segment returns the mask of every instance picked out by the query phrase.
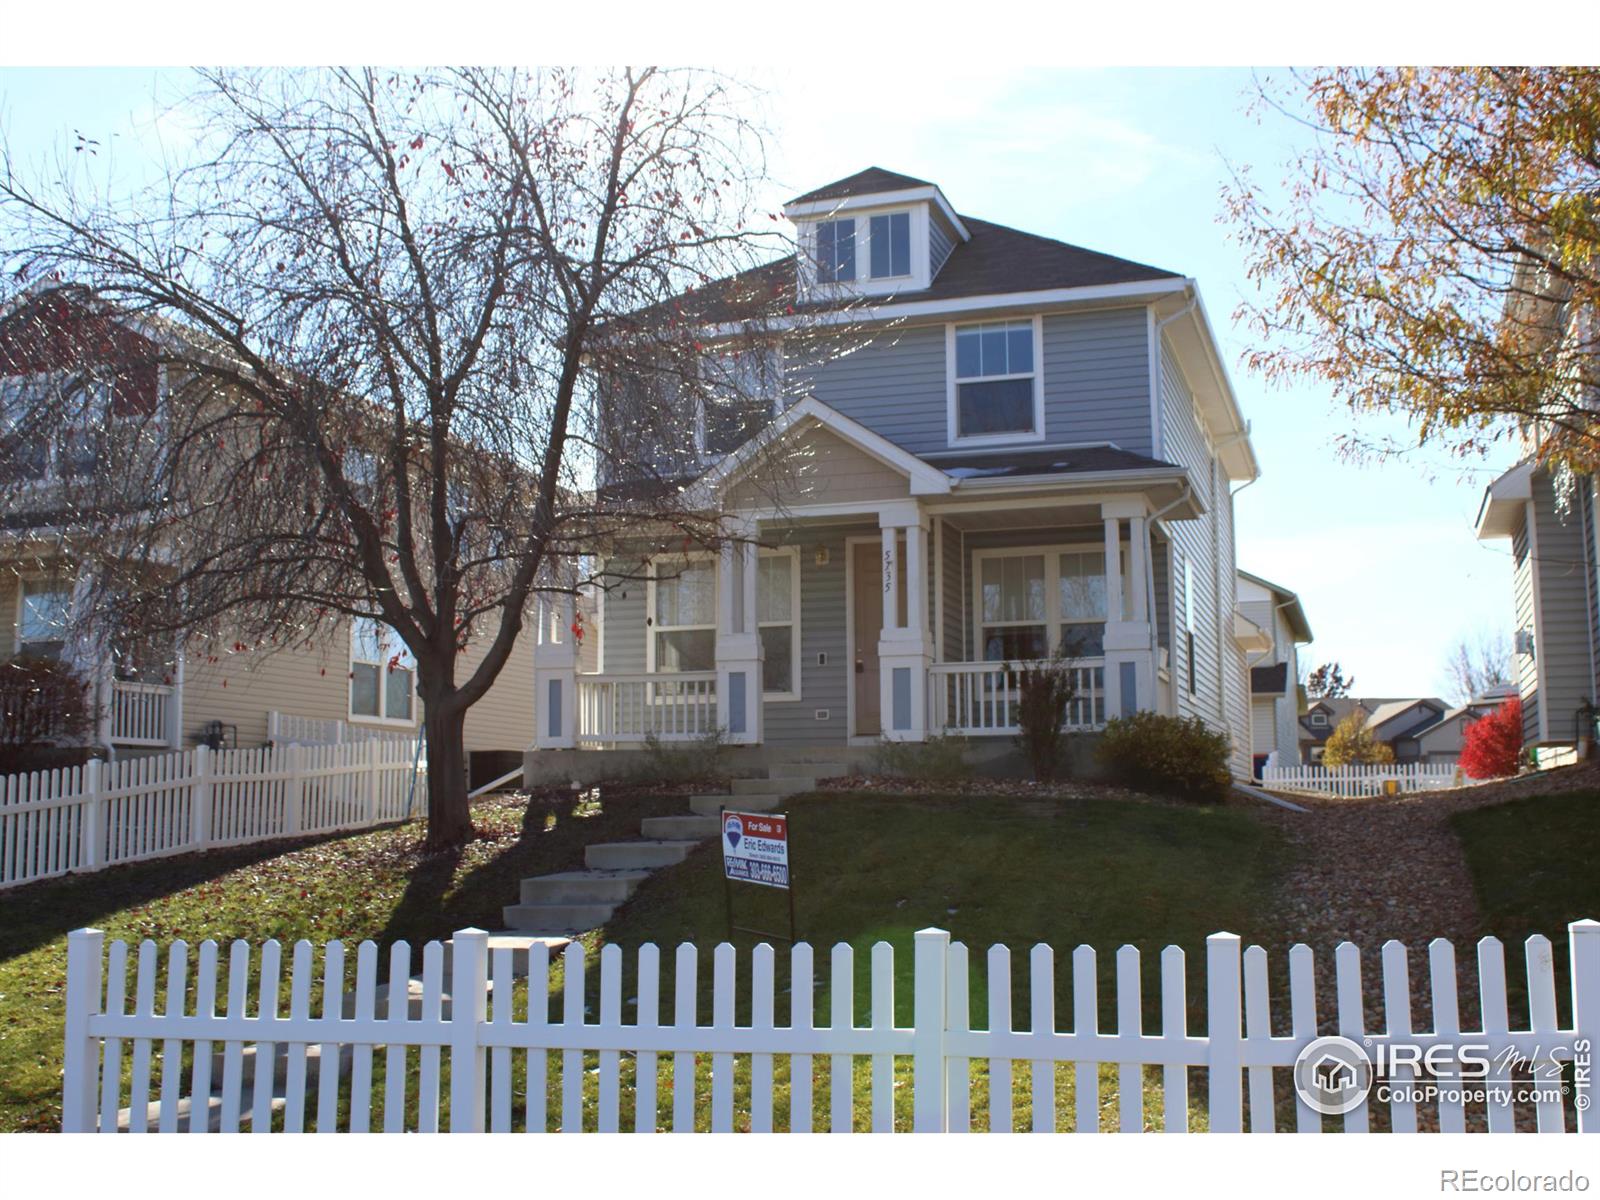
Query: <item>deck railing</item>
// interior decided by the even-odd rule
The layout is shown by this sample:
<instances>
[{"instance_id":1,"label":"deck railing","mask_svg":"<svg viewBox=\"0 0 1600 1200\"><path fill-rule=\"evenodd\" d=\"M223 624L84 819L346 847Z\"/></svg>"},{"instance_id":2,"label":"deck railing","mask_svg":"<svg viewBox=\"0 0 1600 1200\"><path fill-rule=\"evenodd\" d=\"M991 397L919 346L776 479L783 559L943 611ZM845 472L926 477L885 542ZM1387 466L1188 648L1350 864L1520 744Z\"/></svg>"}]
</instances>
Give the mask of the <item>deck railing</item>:
<instances>
[{"instance_id":1,"label":"deck railing","mask_svg":"<svg viewBox=\"0 0 1600 1200\"><path fill-rule=\"evenodd\" d=\"M118 745L162 747L170 746L170 728L173 686L114 680L111 687L111 740Z\"/></svg>"},{"instance_id":2,"label":"deck railing","mask_svg":"<svg viewBox=\"0 0 1600 1200\"><path fill-rule=\"evenodd\" d=\"M705 737L717 729L716 672L680 672L651 674L590 674L577 676L577 739L580 745L638 743L651 736L663 741L686 741Z\"/></svg>"},{"instance_id":3,"label":"deck railing","mask_svg":"<svg viewBox=\"0 0 1600 1200\"><path fill-rule=\"evenodd\" d=\"M967 736L1014 735L1019 732L1019 707L1021 699L1021 674L1025 669L1046 666L1044 662L937 663L930 668L934 728L949 734ZM1097 729L1105 724L1104 659L1073 659L1066 668L1074 673L1078 692L1068 707L1064 729Z\"/></svg>"}]
</instances>

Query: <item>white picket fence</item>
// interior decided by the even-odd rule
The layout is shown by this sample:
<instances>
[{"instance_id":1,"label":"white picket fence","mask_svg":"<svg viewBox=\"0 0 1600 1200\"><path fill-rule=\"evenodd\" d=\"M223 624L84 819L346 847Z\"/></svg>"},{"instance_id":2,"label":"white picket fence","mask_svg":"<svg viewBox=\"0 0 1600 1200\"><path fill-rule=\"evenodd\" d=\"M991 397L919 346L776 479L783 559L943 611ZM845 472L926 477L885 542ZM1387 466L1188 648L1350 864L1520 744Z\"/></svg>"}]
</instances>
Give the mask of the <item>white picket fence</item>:
<instances>
[{"instance_id":1,"label":"white picket fence","mask_svg":"<svg viewBox=\"0 0 1600 1200\"><path fill-rule=\"evenodd\" d=\"M1316 792L1342 798L1356 798L1384 794L1391 786L1399 792L1414 792L1462 786L1469 782L1457 766L1450 764L1420 763L1351 765L1332 768L1299 764L1264 768L1262 779L1263 786L1278 790Z\"/></svg>"},{"instance_id":2,"label":"white picket fence","mask_svg":"<svg viewBox=\"0 0 1600 1200\"><path fill-rule=\"evenodd\" d=\"M1536 1112L1513 1101L1393 1098L1387 1122L1396 1132L1417 1130L1420 1106L1447 1133L1482 1124L1494 1133L1533 1123L1542 1131L1598 1131L1595 1078L1584 1048L1600 1038L1600 923L1584 920L1570 929L1571 1024L1558 1023L1552 943L1540 935L1525 943L1530 1028L1510 1029L1504 946L1492 937L1477 944L1480 1030L1460 1028L1455 949L1441 938L1428 946L1434 1028L1414 1030L1407 947L1392 941L1381 947L1384 1017L1370 1022L1363 1008L1361 952L1349 943L1337 948L1334 1013L1318 1006L1311 949L1298 945L1288 952L1289 1022L1272 1020L1266 951L1223 932L1206 940L1204 1032L1189 1029L1183 951L1170 946L1160 954L1159 1032L1145 1028L1138 949L1127 945L1115 953L1116 1010L1109 1023L1100 1016L1097 953L1086 945L1071 953L1071 1030L1062 1030L1055 1009L1057 964L1048 945L1028 953L1028 1020L1014 1023L1011 951L998 945L973 964L967 948L935 928L915 934L911 1025L896 1025L894 950L885 942L871 947L868 1022L858 1024L853 949L841 943L830 952L828 1021L817 1024L813 947L791 948L786 1020L775 1009L775 950L759 945L743 964L728 943L713 950L710 1024L698 1009L699 951L687 943L675 951L672 1020L661 1021L662 952L647 943L632 956L633 1020L624 1020L624 951L610 944L599 953L598 1011L591 1017L586 949L574 941L564 953L560 1014L551 1016L549 952L533 945L523 1004L513 983L513 952L471 929L455 934L449 983L440 942L423 948L420 1005L408 1000L411 948L402 942L389 950L387 995L379 1008L378 947L366 941L355 952L353 992L344 946L330 942L317 965L309 942L294 944L287 1012L281 1011L279 944L232 944L225 989L219 991L217 944L201 943L192 993L187 946L178 941L162 956L151 941L139 945L130 1005L128 946L89 929L69 935L62 1123L67 1131L178 1131L187 1096L204 1097L221 1130L288 1130L347 1131L620 1130L628 1091L636 1131L696 1129L696 1059L710 1058L710 1131L734 1130L736 1103L752 1131L811 1131L815 1107L835 1133L856 1126L858 1091L872 1131L1011 1130L1014 1114L1013 1063L1031 1063L1031 1128L1055 1132L1057 1064L1073 1064L1077 1131L1100 1129L1102 1064L1114 1064L1120 1130L1190 1128L1189 1069L1206 1068L1206 1123L1212 1131L1274 1131L1295 1057L1320 1032L1338 1032L1368 1049L1412 1043L1572 1062L1573 1096L1538 1099ZM986 971L987 1028L970 1021L973 969ZM1296 1096L1292 1125L1298 1132L1321 1132L1324 1118ZM1341 1118L1345 1131L1367 1131L1371 1098ZM1500 1058L1488 1081L1511 1079L1510 1061ZM1159 1114L1144 1110L1145 1091L1159 1086ZM974 1088L974 1065L986 1066L986 1089ZM787 1066L788 1104L774 1101ZM858 1090L856 1059L871 1061Z\"/></svg>"},{"instance_id":3,"label":"white picket fence","mask_svg":"<svg viewBox=\"0 0 1600 1200\"><path fill-rule=\"evenodd\" d=\"M61 875L174 854L267 839L358 828L406 819L426 809L425 762L418 761L416 741L375 740L354 744L219 750L197 749L105 763L95 759L79 767L0 777L0 888Z\"/></svg>"},{"instance_id":4,"label":"white picket fence","mask_svg":"<svg viewBox=\"0 0 1600 1200\"><path fill-rule=\"evenodd\" d=\"M371 740L388 741L403 741L413 746L417 735L415 729L391 729L377 728L336 718L315 718L273 710L268 712L268 740L274 744L297 743L311 745L357 743Z\"/></svg>"}]
</instances>

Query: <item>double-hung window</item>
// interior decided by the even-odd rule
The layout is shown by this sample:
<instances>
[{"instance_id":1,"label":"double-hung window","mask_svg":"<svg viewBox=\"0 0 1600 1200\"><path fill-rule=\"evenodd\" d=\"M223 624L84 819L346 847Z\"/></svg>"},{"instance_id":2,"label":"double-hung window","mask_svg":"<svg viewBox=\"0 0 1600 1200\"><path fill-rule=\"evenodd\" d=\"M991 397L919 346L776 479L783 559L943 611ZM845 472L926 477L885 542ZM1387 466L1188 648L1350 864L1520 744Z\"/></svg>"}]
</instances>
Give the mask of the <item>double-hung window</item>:
<instances>
[{"instance_id":1,"label":"double-hung window","mask_svg":"<svg viewBox=\"0 0 1600 1200\"><path fill-rule=\"evenodd\" d=\"M71 588L59 582L44 580L23 580L21 584L16 651L22 655L60 660L65 650L71 600Z\"/></svg>"},{"instance_id":2,"label":"double-hung window","mask_svg":"<svg viewBox=\"0 0 1600 1200\"><path fill-rule=\"evenodd\" d=\"M952 382L950 432L952 439L1026 440L1042 435L1041 389L1038 368L1038 322L1030 319L952 326L954 370Z\"/></svg>"},{"instance_id":3,"label":"double-hung window","mask_svg":"<svg viewBox=\"0 0 1600 1200\"><path fill-rule=\"evenodd\" d=\"M818 223L817 230L816 276L818 283L851 283L856 279L855 218L841 218Z\"/></svg>"},{"instance_id":4,"label":"double-hung window","mask_svg":"<svg viewBox=\"0 0 1600 1200\"><path fill-rule=\"evenodd\" d=\"M413 719L416 662L413 655L398 635L385 624L370 618L358 618L352 622L350 712L352 717L410 723Z\"/></svg>"},{"instance_id":5,"label":"double-hung window","mask_svg":"<svg viewBox=\"0 0 1600 1200\"><path fill-rule=\"evenodd\" d=\"M910 214L905 212L871 216L869 223L869 239L870 277L875 280L907 276L911 274Z\"/></svg>"},{"instance_id":6,"label":"double-hung window","mask_svg":"<svg viewBox=\"0 0 1600 1200\"><path fill-rule=\"evenodd\" d=\"M760 553L757 586L757 623L764 654L763 673L763 692L767 699L799 699L799 549L793 546Z\"/></svg>"},{"instance_id":7,"label":"double-hung window","mask_svg":"<svg viewBox=\"0 0 1600 1200\"><path fill-rule=\"evenodd\" d=\"M981 660L1014 662L1044 659L1056 651L1070 657L1100 657L1104 651L1104 628L1109 616L1103 547L1066 547L976 552L977 632ZM1127 579L1128 554L1124 547L1122 569ZM1127 618L1128 602L1125 589L1123 619Z\"/></svg>"},{"instance_id":8,"label":"double-hung window","mask_svg":"<svg viewBox=\"0 0 1600 1200\"><path fill-rule=\"evenodd\" d=\"M716 574L714 562L710 558L659 559L653 568L651 586L650 670L657 672L707 671L715 668L716 602Z\"/></svg>"},{"instance_id":9,"label":"double-hung window","mask_svg":"<svg viewBox=\"0 0 1600 1200\"><path fill-rule=\"evenodd\" d=\"M980 579L980 640L984 661L1033 660L1048 657L1049 624L1046 567L1047 556L1043 554L1025 554L981 558Z\"/></svg>"}]
</instances>

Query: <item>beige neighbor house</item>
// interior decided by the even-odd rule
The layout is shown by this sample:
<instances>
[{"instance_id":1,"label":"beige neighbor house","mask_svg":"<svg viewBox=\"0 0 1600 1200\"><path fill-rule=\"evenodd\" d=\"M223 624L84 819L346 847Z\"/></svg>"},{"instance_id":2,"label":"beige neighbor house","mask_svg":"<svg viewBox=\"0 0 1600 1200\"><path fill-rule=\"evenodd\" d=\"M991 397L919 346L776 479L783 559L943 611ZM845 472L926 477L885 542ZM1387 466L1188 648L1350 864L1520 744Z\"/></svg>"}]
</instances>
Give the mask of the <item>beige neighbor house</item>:
<instances>
[{"instance_id":1,"label":"beige neighbor house","mask_svg":"<svg viewBox=\"0 0 1600 1200\"><path fill-rule=\"evenodd\" d=\"M1251 708L1251 746L1253 773L1258 779L1266 765L1286 766L1299 761L1300 706L1298 646L1312 642L1312 633L1299 597L1292 591L1242 570L1237 572L1237 594L1239 621L1250 626L1242 631L1249 669Z\"/></svg>"},{"instance_id":2,"label":"beige neighbor house","mask_svg":"<svg viewBox=\"0 0 1600 1200\"><path fill-rule=\"evenodd\" d=\"M147 378L135 371L107 391L99 428L67 431L59 438L23 446L0 419L0 466L13 474L3 495L10 498L0 516L0 662L17 655L42 655L69 662L90 685L99 720L92 743L112 755L143 754L198 745L252 747L275 741L337 741L377 735L414 736L421 725L411 656L391 631L369 621L334 627L313 646L269 652L224 640L210 646L160 649L85 645L68 639L73 606L82 602L85 580L54 530L61 522L50 501L61 481L96 468L93 454L77 460L63 449L112 431L124 405L159 406L172 402L164 370L151 366ZM493 689L468 714L466 736L475 778L488 780L519 763L533 729L532 641L523 638ZM0 415L16 411L27 389L58 386L68 373L66 363L53 361L30 340L28 351L0 343ZM478 652L470 644L464 660L469 670ZM144 335L122 326L118 337L138 338Z\"/></svg>"},{"instance_id":3,"label":"beige neighbor house","mask_svg":"<svg viewBox=\"0 0 1600 1200\"><path fill-rule=\"evenodd\" d=\"M713 733L762 753L846 757L849 747L954 735L976 756L1015 753L1019 666L1070 645L1079 689L1067 723L1091 734L1110 717L1142 710L1197 716L1231 737L1235 775L1250 774L1250 686L1236 596L1233 490L1259 473L1247 431L1193 278L959 214L937 184L873 168L799 196L785 207L800 252L697 294L709 356L763 353L775 382L745 397L749 410L732 422L691 410L633 478L616 471L603 487L662 486L748 540L712 555L645 558L623 537L608 549L609 578L596 600L598 662L586 671L559 635L567 617L546 615L537 652L539 716L530 777L575 778L594 751L635 748L647 737L686 741ZM788 294L800 318L826 324L846 301L861 342L822 365L784 348L781 327L757 350L733 340L741 312L729 295ZM755 481L763 461L788 465L771 485ZM599 400L625 413L625 386Z\"/></svg>"}]
</instances>

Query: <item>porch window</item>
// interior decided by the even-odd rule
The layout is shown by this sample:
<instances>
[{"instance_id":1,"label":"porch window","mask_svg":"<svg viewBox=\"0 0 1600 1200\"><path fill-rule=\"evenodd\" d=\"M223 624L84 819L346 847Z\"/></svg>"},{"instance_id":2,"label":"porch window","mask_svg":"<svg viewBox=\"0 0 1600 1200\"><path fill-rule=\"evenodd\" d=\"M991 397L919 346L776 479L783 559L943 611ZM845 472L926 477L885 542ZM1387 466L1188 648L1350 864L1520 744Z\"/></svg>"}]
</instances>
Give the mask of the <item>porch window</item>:
<instances>
[{"instance_id":1,"label":"porch window","mask_svg":"<svg viewBox=\"0 0 1600 1200\"><path fill-rule=\"evenodd\" d=\"M18 654L59 660L65 651L71 601L71 590L59 583L45 580L24 580L21 584L16 650Z\"/></svg>"},{"instance_id":2,"label":"porch window","mask_svg":"<svg viewBox=\"0 0 1600 1200\"><path fill-rule=\"evenodd\" d=\"M653 590L650 670L659 672L708 671L715 668L716 596L715 564L709 559L663 560L655 568L652 583Z\"/></svg>"},{"instance_id":3,"label":"porch window","mask_svg":"<svg viewBox=\"0 0 1600 1200\"><path fill-rule=\"evenodd\" d=\"M952 389L951 439L1027 439L1041 435L1040 384L1037 368L1036 321L1024 319L952 327L954 370Z\"/></svg>"},{"instance_id":4,"label":"porch window","mask_svg":"<svg viewBox=\"0 0 1600 1200\"><path fill-rule=\"evenodd\" d=\"M1060 621L1057 644L1073 657L1098 657L1104 653L1104 624L1108 617L1104 552L1078 551L1058 555L1058 597Z\"/></svg>"},{"instance_id":5,"label":"porch window","mask_svg":"<svg viewBox=\"0 0 1600 1200\"><path fill-rule=\"evenodd\" d=\"M413 718L413 698L416 663L413 655L396 633L381 622L368 618L359 618L352 622L350 711L352 716L409 723Z\"/></svg>"},{"instance_id":6,"label":"porch window","mask_svg":"<svg viewBox=\"0 0 1600 1200\"><path fill-rule=\"evenodd\" d=\"M981 644L985 661L1030 660L1048 657L1046 559L1042 553L1000 557L987 557L982 560L980 583Z\"/></svg>"},{"instance_id":7,"label":"porch window","mask_svg":"<svg viewBox=\"0 0 1600 1200\"><path fill-rule=\"evenodd\" d=\"M763 672L763 692L767 699L793 700L799 698L799 548L789 547L760 554L757 587L758 627L764 655Z\"/></svg>"},{"instance_id":8,"label":"porch window","mask_svg":"<svg viewBox=\"0 0 1600 1200\"><path fill-rule=\"evenodd\" d=\"M855 254L855 221L852 217L820 222L817 227L816 277L819 283L851 283L856 278Z\"/></svg>"},{"instance_id":9,"label":"porch window","mask_svg":"<svg viewBox=\"0 0 1600 1200\"><path fill-rule=\"evenodd\" d=\"M1104 627L1109 615L1103 546L1051 546L1001 551L977 551L974 571L978 579L977 611L979 616L978 641L984 661L1021 661L1043 659L1057 649L1070 657L1100 658L1104 651ZM1124 615L1128 607L1128 550L1123 547Z\"/></svg>"}]
</instances>

